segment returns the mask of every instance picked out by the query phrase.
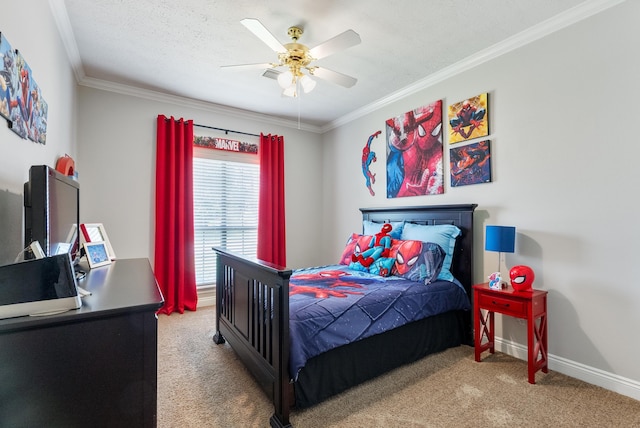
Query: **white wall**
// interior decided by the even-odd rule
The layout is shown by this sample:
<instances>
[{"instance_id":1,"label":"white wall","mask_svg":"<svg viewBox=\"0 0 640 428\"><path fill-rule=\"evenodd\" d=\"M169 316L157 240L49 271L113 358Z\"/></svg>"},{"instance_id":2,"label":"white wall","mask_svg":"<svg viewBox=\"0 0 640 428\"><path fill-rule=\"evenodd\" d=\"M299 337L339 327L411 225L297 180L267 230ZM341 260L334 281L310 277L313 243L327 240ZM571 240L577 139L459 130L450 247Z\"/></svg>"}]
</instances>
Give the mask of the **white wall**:
<instances>
[{"instance_id":1,"label":"white wall","mask_svg":"<svg viewBox=\"0 0 640 428\"><path fill-rule=\"evenodd\" d=\"M79 180L82 186L81 221L103 223L117 256L122 258L147 257L153 263L154 249L155 171L156 119L159 114L190 119L199 124L257 134L261 132L282 135L285 141L285 175L287 246L287 263L290 268L314 265L314 252L309 250L309 242L321 241L321 228L309 231L309 224L321 225L320 211L321 167L321 138L318 134L262 122L237 114L221 112L206 104L146 93L141 97L81 86L78 132L79 149L78 162ZM229 134L229 138L242 139L241 135ZM298 239L303 235L308 237L309 241Z\"/></svg>"},{"instance_id":2,"label":"white wall","mask_svg":"<svg viewBox=\"0 0 640 428\"><path fill-rule=\"evenodd\" d=\"M75 127L76 123L76 88L75 79L48 3L37 0L11 0L2 3L2 11L0 15L0 30L12 47L19 50L32 70L32 74L42 91L42 95L48 104L48 118L47 141L45 145L22 139L6 126L4 118L0 119L0 264L11 263L23 247L23 185L28 179L28 172L31 165L45 164L54 167L58 158L66 154L75 157L76 153Z\"/></svg>"},{"instance_id":3,"label":"white wall","mask_svg":"<svg viewBox=\"0 0 640 428\"><path fill-rule=\"evenodd\" d=\"M640 367L631 356L640 353L637 329L640 324L640 288L636 283L640 273L636 245L640 238L640 225L637 219L640 145L637 137L640 61L638 57L640 2L629 1L465 72L456 75L323 135L324 145L324 213L325 244L322 261L334 261L349 233L360 229L359 207L371 206L476 203L475 281L484 282L497 265L496 254L483 252L484 227L487 223L517 226L516 253L506 255L506 265L528 264L536 271L535 287L549 291L549 349L552 368L616 388L640 398ZM441 98L446 105L483 92L489 92L493 182L450 189L447 175L445 194L386 200L385 141L379 138L372 147L379 155L373 170L377 174L376 197L369 196L360 167L361 151L369 135L384 128L384 120ZM527 340L523 325L512 319L502 316L497 328L504 350L521 355ZM448 175L448 143L445 143L445 170Z\"/></svg>"}]
</instances>

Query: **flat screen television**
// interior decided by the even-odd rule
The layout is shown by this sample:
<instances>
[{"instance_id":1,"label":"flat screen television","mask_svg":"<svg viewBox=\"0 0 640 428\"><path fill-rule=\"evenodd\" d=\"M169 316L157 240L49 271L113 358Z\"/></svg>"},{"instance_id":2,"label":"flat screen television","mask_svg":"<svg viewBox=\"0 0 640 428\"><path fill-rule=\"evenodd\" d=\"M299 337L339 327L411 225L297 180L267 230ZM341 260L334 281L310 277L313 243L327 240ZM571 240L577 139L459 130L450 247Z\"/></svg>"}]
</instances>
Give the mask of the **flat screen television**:
<instances>
[{"instance_id":1,"label":"flat screen television","mask_svg":"<svg viewBox=\"0 0 640 428\"><path fill-rule=\"evenodd\" d=\"M80 258L79 215L79 183L71 177L65 175L46 165L31 166L29 173L29 181L24 184L25 240L25 247L29 246L34 240L39 242L46 256L53 256L65 253L70 254L72 262L76 265Z\"/></svg>"}]
</instances>

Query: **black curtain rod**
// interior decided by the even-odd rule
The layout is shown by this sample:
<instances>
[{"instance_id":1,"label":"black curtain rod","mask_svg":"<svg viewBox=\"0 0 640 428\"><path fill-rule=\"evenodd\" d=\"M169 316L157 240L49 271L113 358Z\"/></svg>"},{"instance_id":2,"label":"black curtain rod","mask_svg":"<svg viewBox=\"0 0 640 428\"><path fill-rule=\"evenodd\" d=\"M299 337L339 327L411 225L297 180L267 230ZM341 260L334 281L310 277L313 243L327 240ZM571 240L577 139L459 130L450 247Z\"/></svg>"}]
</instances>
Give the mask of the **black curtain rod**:
<instances>
[{"instance_id":1,"label":"black curtain rod","mask_svg":"<svg viewBox=\"0 0 640 428\"><path fill-rule=\"evenodd\" d=\"M236 131L227 129L219 128L205 125L195 124L194 122L194 126L211 129L216 130L223 131L226 133L224 134L232 133L245 135L259 137L259 135L240 131Z\"/></svg>"}]
</instances>

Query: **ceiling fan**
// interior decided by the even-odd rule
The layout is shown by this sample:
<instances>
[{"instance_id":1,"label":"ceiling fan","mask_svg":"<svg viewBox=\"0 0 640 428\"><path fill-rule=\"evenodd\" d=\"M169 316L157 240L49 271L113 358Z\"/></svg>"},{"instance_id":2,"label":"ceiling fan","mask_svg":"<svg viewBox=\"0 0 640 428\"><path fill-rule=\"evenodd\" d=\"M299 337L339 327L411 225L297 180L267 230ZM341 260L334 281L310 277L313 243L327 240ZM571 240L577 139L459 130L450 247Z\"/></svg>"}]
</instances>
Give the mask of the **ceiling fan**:
<instances>
[{"instance_id":1,"label":"ceiling fan","mask_svg":"<svg viewBox=\"0 0 640 428\"><path fill-rule=\"evenodd\" d=\"M316 82L309 76L313 76L327 80L347 88L352 87L358 80L352 77L314 64L312 62L361 43L360 37L354 30L348 30L311 49L297 41L303 33L303 29L294 25L288 29L288 34L293 42L282 45L259 20L251 18L242 19L241 23L268 46L277 53L279 62L221 66L225 68L238 67L251 68L263 68L272 70L276 72L279 85L283 88L283 96L297 97L300 87L306 94L315 88ZM286 67L286 71L275 70L281 67Z\"/></svg>"}]
</instances>

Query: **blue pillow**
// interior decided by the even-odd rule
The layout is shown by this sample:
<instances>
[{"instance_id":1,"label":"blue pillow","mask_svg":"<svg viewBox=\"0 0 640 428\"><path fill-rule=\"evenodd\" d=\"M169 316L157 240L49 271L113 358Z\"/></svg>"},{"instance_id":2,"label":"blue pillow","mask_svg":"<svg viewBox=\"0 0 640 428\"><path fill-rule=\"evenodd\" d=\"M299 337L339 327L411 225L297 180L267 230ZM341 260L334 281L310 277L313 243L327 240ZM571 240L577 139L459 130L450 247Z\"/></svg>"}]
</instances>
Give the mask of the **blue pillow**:
<instances>
[{"instance_id":1,"label":"blue pillow","mask_svg":"<svg viewBox=\"0 0 640 428\"><path fill-rule=\"evenodd\" d=\"M438 279L452 281L454 278L450 270L453 254L455 248L456 238L461 234L461 230L456 225L420 225L411 223L407 223L403 226L401 240L418 240L424 242L431 242L440 245L446 253Z\"/></svg>"},{"instance_id":2,"label":"blue pillow","mask_svg":"<svg viewBox=\"0 0 640 428\"><path fill-rule=\"evenodd\" d=\"M367 220L363 220L363 235L374 235L380 232L382 227L384 223L378 223ZM389 235L394 239L400 239L405 223L403 220L398 222L390 222L392 229Z\"/></svg>"}]
</instances>

